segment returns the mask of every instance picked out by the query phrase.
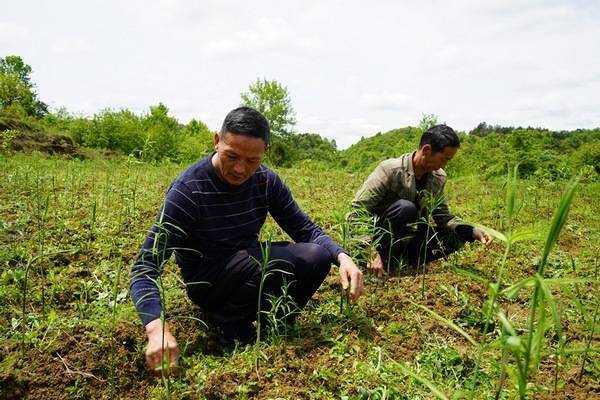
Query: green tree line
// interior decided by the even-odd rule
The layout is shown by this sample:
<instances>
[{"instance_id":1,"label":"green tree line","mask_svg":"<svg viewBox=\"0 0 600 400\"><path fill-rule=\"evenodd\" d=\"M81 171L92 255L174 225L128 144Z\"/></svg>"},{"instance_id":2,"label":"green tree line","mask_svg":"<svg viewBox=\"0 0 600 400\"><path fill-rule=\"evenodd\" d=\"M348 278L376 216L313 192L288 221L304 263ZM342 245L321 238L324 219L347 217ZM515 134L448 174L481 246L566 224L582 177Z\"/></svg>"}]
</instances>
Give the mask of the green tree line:
<instances>
[{"instance_id":1,"label":"green tree line","mask_svg":"<svg viewBox=\"0 0 600 400\"><path fill-rule=\"evenodd\" d=\"M1 121L21 121L23 126L34 126L38 129L68 134L79 146L116 151L145 160L167 160L190 163L210 153L213 147L213 132L201 121L194 119L183 125L169 113L168 107L161 103L150 107L147 112L137 114L127 109L117 110L105 109L90 117L74 115L64 108L52 112L38 97L35 84L31 80L32 69L19 56L0 57L0 131L8 129L10 124ZM505 175L509 165L519 164L521 177L533 177L553 180L566 178L582 171L587 178L598 180L600 175L600 129L582 129L560 132L537 128L503 127L482 122L469 132L460 132L462 142L461 149L448 167L448 172L456 175L475 174L485 177ZM296 119L288 88L277 81L257 78L240 97L240 104L252 107L262 112L270 122L272 135L267 163L277 166L291 166L300 162L324 168L339 168L352 172L367 172L381 161L416 149L421 133L430 126L438 122L435 114L424 114L417 127L403 127L362 139L346 150L339 151L335 142L315 133L300 133L295 130Z\"/></svg>"}]
</instances>

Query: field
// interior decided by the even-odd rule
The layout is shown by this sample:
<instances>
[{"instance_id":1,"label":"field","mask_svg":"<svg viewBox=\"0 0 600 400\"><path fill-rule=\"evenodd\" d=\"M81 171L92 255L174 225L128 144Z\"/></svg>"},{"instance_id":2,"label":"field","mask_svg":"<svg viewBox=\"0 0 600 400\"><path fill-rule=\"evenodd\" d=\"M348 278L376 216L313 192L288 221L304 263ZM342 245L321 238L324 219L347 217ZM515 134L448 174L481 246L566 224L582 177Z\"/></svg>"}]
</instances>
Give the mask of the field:
<instances>
[{"instance_id":1,"label":"field","mask_svg":"<svg viewBox=\"0 0 600 400\"><path fill-rule=\"evenodd\" d=\"M275 338L222 355L212 336L197 318L202 316L187 299L177 267L171 260L165 272L166 312L182 350L180 375L163 379L147 372L144 362L145 334L128 293L129 271L147 230L151 226L169 183L186 166L172 163L147 164L128 158L77 160L33 154L0 155L0 398L58 399L117 398L227 399L231 398L334 399L520 398L524 390L528 398L592 399L600 397L599 317L600 183L582 180L577 186L569 215L542 273L536 278L549 226L568 181L523 180L516 183L515 217L509 222L505 198L510 187L504 178L451 177L445 191L452 211L465 219L505 232L527 229L543 233L539 239L514 242L507 253L504 241L496 240L487 249L476 243L422 271L378 278L368 275L366 294L353 306L342 306L336 267L299 318L296 330L287 339ZM335 238L346 243L358 257L365 250L350 245L356 237L341 238L351 197L369 172L351 174L341 171L311 170L306 163L302 168L278 169L303 209ZM487 328L484 302L491 296L498 297ZM286 237L270 222L263 231L275 239ZM527 352L533 358L524 380L519 372ZM504 263L499 290L493 291L500 265ZM534 347L526 348L529 336Z\"/></svg>"}]
</instances>

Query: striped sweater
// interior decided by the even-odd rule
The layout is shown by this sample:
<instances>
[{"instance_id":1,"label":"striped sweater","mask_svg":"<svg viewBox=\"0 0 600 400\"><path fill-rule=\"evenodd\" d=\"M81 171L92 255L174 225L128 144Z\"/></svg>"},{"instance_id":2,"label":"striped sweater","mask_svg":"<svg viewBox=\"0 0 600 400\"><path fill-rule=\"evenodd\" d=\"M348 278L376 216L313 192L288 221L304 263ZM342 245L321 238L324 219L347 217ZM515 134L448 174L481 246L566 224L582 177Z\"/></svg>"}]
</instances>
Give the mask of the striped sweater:
<instances>
[{"instance_id":1,"label":"striped sweater","mask_svg":"<svg viewBox=\"0 0 600 400\"><path fill-rule=\"evenodd\" d=\"M130 290L133 301L144 325L160 316L162 308L157 280L173 251L185 282L214 282L220 260L224 260L240 250L259 246L259 233L268 212L283 230L296 242L309 242L319 244L328 250L334 261L343 250L301 211L288 188L276 173L263 165L243 184L238 186L230 185L219 178L211 162L212 155L197 162L177 177L171 185L156 220L147 236L132 268Z\"/></svg>"}]
</instances>

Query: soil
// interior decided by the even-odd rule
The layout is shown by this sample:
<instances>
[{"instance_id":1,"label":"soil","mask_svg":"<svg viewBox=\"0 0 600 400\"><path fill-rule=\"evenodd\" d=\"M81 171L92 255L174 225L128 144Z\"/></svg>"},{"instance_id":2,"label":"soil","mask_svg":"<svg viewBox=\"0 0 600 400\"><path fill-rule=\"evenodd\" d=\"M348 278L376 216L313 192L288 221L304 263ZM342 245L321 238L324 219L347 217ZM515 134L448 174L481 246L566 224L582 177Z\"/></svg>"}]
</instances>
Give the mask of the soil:
<instances>
[{"instance_id":1,"label":"soil","mask_svg":"<svg viewBox=\"0 0 600 400\"><path fill-rule=\"evenodd\" d=\"M83 327L77 328L70 334L65 333L54 343L59 343L44 351L30 350L26 352L24 357L15 363L14 368L11 372L0 375L0 391L5 399L64 399L69 397L94 398L102 398L106 393L107 387L113 385L119 394L113 397L137 399L144 398L147 390L152 384L152 380L146 371L144 364L135 351L136 342L139 342L139 329L129 324L118 324L114 332L114 343L99 346ZM20 350L6 346L0 350L0 359L2 360L11 353L20 355ZM111 382L110 364L115 365L115 379Z\"/></svg>"}]
</instances>

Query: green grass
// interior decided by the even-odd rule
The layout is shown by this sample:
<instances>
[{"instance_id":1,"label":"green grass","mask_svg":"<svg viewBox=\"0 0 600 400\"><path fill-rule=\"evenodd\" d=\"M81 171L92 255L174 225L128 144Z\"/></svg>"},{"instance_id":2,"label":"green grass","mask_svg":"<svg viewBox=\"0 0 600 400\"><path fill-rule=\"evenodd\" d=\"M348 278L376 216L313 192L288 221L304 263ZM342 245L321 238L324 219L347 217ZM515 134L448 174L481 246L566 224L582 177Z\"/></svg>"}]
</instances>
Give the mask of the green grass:
<instances>
[{"instance_id":1,"label":"green grass","mask_svg":"<svg viewBox=\"0 0 600 400\"><path fill-rule=\"evenodd\" d=\"M196 318L198 310L190 303L173 259L164 266L162 289L170 302L166 312L180 346L182 372L166 385L144 369L145 334L128 293L129 271L145 235L155 218L169 183L186 166L174 164L147 164L128 159L79 161L33 155L0 156L0 317L0 384L0 393L9 398L103 398L118 394L118 398L334 398L365 399L494 398L502 373L503 349L497 345L507 338L506 325L526 339L531 325L532 289L539 286L533 332L543 308L547 320L558 314L565 343L553 329L544 328L541 346L536 370L529 368L527 393L558 397L588 398L600 377L600 361L597 342L598 276L597 256L600 252L600 183L580 183L554 247L545 249L541 241L513 241L504 261L506 245L497 240L486 250L477 244L469 245L448 261L435 262L427 272L427 291L421 293L421 277L408 276L377 280L367 277L367 293L354 305L340 312L338 276L335 268L299 318L296 331L286 339L240 349L226 357L216 351L213 338ZM505 232L548 229L567 182L522 180L516 183L524 205L507 224L507 207L505 179L482 180L476 176L450 177L445 191L451 211L463 218ZM342 224L353 195L367 174L338 171L315 171L305 168L279 170L302 208L340 242L344 241L356 252L361 251ZM488 282L497 282L499 265L503 265L496 301L504 322L494 317L485 335L483 302L488 296ZM500 399L520 396L512 359L504 357L508 365ZM552 296L541 286L530 280L510 296L503 295L516 283L534 276L542 264L543 279ZM270 218L262 234L277 241L286 237ZM256 360L260 360L260 376L256 372Z\"/></svg>"}]
</instances>

